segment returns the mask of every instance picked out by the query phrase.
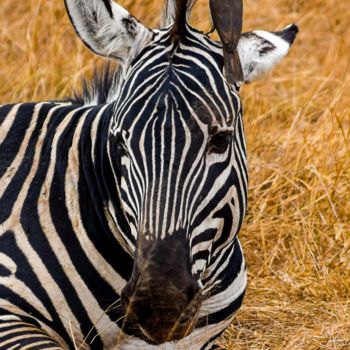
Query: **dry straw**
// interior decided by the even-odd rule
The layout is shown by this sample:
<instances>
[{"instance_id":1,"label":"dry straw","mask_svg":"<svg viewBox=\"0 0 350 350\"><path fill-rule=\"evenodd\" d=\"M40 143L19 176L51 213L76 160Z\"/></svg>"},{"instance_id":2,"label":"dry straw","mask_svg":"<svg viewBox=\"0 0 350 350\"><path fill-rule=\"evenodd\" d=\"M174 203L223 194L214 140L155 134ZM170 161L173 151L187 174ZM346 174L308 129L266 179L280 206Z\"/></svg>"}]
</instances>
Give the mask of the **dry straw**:
<instances>
[{"instance_id":1,"label":"dry straw","mask_svg":"<svg viewBox=\"0 0 350 350\"><path fill-rule=\"evenodd\" d=\"M245 108L245 126L248 142L250 177L249 210L241 236L249 270L249 284L245 302L234 323L220 340L229 349L274 349L279 350L350 349L350 101L350 13L348 0L245 0L245 30L256 29L276 30L291 22L298 22L300 33L288 58L268 77L243 89L242 95ZM31 0L21 1L1 0L0 12L0 102L49 99L65 96L78 86L81 77L89 73L98 62L79 42L67 20L62 1L49 1ZM155 15L161 6L157 0L130 0L121 2L147 24L154 27L158 23ZM196 6L192 21L203 30L209 30L207 2L201 0Z\"/></svg>"}]
</instances>

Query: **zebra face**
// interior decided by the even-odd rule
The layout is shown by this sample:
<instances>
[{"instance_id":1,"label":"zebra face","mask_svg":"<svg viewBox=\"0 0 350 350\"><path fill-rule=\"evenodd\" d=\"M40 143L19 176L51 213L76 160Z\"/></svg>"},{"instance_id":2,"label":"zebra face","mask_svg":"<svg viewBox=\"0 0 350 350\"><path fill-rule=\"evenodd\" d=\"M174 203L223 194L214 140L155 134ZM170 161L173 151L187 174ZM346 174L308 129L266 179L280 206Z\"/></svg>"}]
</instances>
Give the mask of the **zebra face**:
<instances>
[{"instance_id":1,"label":"zebra face","mask_svg":"<svg viewBox=\"0 0 350 350\"><path fill-rule=\"evenodd\" d=\"M152 31L144 27L119 6L106 0L102 1L93 0L85 1L66 0L67 8L75 28L85 43L96 53L120 60L125 77L113 99L114 113L111 123L108 154L115 173L120 205L126 224L120 225L122 235L134 252L133 274L121 294L127 321L138 325L148 340L158 344L187 336L205 314L203 307L205 300L226 284L227 276L221 276L237 244L236 236L242 223L246 207L247 187L246 151L243 130L241 101L237 91L239 86L254 79L269 69L286 54L296 35L297 28L293 25L278 33L261 32L235 33L235 59L240 66L241 73L234 74L237 65L232 67L226 58L234 52L225 52L226 48L186 24L186 8L180 9L186 1L168 2L163 23L168 29ZM231 81L237 75L241 80Z\"/></svg>"},{"instance_id":2,"label":"zebra face","mask_svg":"<svg viewBox=\"0 0 350 350\"><path fill-rule=\"evenodd\" d=\"M246 184L245 151L241 119L240 99L235 89L228 85L223 74L223 60L220 46L212 42L208 38L188 27L186 35L180 44L172 42L169 31L160 32L157 40L144 50L129 71L115 108L115 119L112 127L113 147L118 149L119 165L120 193L125 214L136 241L136 253L133 274L123 293L123 301L129 318L135 318L145 334L155 342L183 338L195 325L205 287L209 287L213 281L204 286L204 273L211 263L212 256L219 254L232 243L242 221L246 199L246 188L238 189L239 182Z\"/></svg>"},{"instance_id":3,"label":"zebra face","mask_svg":"<svg viewBox=\"0 0 350 350\"><path fill-rule=\"evenodd\" d=\"M227 251L231 248L244 216L247 194L247 174L242 119L241 101L236 88L227 83L223 70L224 64L221 46L187 26L185 35L180 43L174 43L168 31L159 32L152 43L140 55L128 72L115 108L115 117L112 130L120 157L120 192L126 217L136 241L136 254L133 274L123 293L125 309L130 316L135 318L145 334L156 343L182 338L195 326L202 299L207 297L217 281L215 276L219 265L224 264Z\"/></svg>"}]
</instances>

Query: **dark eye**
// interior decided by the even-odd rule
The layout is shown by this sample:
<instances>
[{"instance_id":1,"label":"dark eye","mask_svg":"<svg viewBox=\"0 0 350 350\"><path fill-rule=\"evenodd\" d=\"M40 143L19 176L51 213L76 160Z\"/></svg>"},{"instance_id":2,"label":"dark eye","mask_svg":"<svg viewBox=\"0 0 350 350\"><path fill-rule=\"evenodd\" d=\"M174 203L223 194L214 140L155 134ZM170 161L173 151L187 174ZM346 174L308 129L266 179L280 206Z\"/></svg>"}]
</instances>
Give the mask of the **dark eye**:
<instances>
[{"instance_id":1,"label":"dark eye","mask_svg":"<svg viewBox=\"0 0 350 350\"><path fill-rule=\"evenodd\" d=\"M120 156L125 157L123 156L128 156L128 152L126 146L123 144L119 144L118 147L118 151L120 155Z\"/></svg>"},{"instance_id":2,"label":"dark eye","mask_svg":"<svg viewBox=\"0 0 350 350\"><path fill-rule=\"evenodd\" d=\"M211 136L211 137L209 141L209 153L224 153L227 149L232 139L232 133L230 132L219 132Z\"/></svg>"},{"instance_id":3,"label":"dark eye","mask_svg":"<svg viewBox=\"0 0 350 350\"><path fill-rule=\"evenodd\" d=\"M127 147L126 146L123 138L121 134L122 133L117 133L115 139L117 145L118 151L118 153L122 156L128 155Z\"/></svg>"}]
</instances>

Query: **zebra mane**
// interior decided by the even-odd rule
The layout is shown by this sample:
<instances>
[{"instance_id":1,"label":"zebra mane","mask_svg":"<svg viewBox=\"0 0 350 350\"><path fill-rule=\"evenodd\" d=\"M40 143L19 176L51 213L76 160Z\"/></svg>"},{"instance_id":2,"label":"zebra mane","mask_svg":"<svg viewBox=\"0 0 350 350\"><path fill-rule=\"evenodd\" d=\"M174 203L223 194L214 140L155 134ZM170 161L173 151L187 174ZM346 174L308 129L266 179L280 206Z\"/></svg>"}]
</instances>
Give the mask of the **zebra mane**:
<instances>
[{"instance_id":1,"label":"zebra mane","mask_svg":"<svg viewBox=\"0 0 350 350\"><path fill-rule=\"evenodd\" d=\"M67 97L65 100L74 104L83 105L97 105L112 102L115 100L118 93L121 80L122 71L121 66L108 62L99 67L94 69L93 74L91 79L85 77L82 79L80 91L75 91L72 96Z\"/></svg>"},{"instance_id":2,"label":"zebra mane","mask_svg":"<svg viewBox=\"0 0 350 350\"><path fill-rule=\"evenodd\" d=\"M197 0L167 0L163 21L163 24L166 25L173 23L173 27L171 32L171 36L176 40L180 40L183 35L186 25L186 21L190 14L192 8Z\"/></svg>"},{"instance_id":3,"label":"zebra mane","mask_svg":"<svg viewBox=\"0 0 350 350\"><path fill-rule=\"evenodd\" d=\"M122 67L114 64L110 61L99 68L95 68L91 79L83 77L81 85L81 90L73 92L72 96L65 97L64 101L79 105L97 105L112 102L114 101L118 93L120 85L122 72ZM166 0L166 4L163 15L162 26L173 24L171 35L175 41L180 41L184 33L186 26L186 21L190 15L192 9L197 0Z\"/></svg>"}]
</instances>

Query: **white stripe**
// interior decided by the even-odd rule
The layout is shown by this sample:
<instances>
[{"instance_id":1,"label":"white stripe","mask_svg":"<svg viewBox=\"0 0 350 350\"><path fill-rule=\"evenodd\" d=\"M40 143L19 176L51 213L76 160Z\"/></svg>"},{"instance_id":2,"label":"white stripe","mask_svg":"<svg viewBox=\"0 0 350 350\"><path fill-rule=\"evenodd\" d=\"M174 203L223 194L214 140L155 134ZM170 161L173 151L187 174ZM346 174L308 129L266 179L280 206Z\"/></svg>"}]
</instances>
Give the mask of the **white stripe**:
<instances>
[{"instance_id":1,"label":"white stripe","mask_svg":"<svg viewBox=\"0 0 350 350\"><path fill-rule=\"evenodd\" d=\"M45 104L41 103L35 106L33 114L28 129L27 129L20 147L15 157L9 166L4 174L1 178L0 197L1 198L7 189L8 185L10 184L13 179L13 177L23 161L23 157L28 147L28 143L37 124L39 114L41 107ZM17 110L15 106L6 118L4 124L6 124L9 120L13 123L15 119L14 114ZM6 125L2 125L1 125L1 131L4 127L5 129ZM10 131L8 130L4 129L6 131ZM1 138L1 132L0 137Z\"/></svg>"},{"instance_id":2,"label":"white stripe","mask_svg":"<svg viewBox=\"0 0 350 350\"><path fill-rule=\"evenodd\" d=\"M211 314L223 309L232 303L242 295L245 290L247 282L247 272L246 272L244 260L242 260L241 269L239 273L236 278L232 282L230 286L229 286L223 291L203 301L199 316L199 317L203 317L207 315Z\"/></svg>"},{"instance_id":3,"label":"white stripe","mask_svg":"<svg viewBox=\"0 0 350 350\"><path fill-rule=\"evenodd\" d=\"M0 145L2 144L11 129L11 128L15 121L17 114L18 110L22 104L17 104L12 107L12 108L5 118L5 119L1 125L0 132L1 130L0 137Z\"/></svg>"}]
</instances>

